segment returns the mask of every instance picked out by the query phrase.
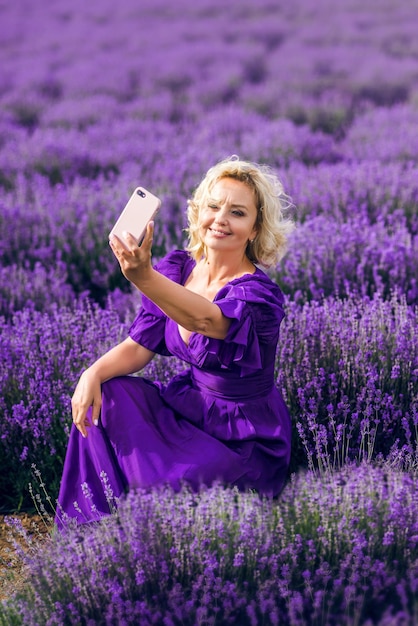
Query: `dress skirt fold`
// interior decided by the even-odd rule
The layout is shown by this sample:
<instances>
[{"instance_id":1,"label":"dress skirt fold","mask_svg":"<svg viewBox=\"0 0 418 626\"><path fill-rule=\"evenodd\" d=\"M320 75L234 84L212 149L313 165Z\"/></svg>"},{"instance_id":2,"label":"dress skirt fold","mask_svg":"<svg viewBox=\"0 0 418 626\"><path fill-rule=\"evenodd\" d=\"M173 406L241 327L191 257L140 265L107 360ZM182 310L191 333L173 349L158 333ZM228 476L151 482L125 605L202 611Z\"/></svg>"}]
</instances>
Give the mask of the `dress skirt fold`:
<instances>
[{"instance_id":1,"label":"dress skirt fold","mask_svg":"<svg viewBox=\"0 0 418 626\"><path fill-rule=\"evenodd\" d=\"M218 479L232 484L245 475L245 468L240 455L186 420L177 415L163 400L158 386L143 378L126 376L113 379L103 384L101 417L97 427L91 426L85 439L73 425L67 450L59 498L60 509L57 518L58 526L62 526L67 516L77 519L79 523L95 520L111 512L117 501L127 489L146 488L167 483L175 490L179 490L184 482L197 490L203 484L209 485Z\"/></svg>"}]
</instances>

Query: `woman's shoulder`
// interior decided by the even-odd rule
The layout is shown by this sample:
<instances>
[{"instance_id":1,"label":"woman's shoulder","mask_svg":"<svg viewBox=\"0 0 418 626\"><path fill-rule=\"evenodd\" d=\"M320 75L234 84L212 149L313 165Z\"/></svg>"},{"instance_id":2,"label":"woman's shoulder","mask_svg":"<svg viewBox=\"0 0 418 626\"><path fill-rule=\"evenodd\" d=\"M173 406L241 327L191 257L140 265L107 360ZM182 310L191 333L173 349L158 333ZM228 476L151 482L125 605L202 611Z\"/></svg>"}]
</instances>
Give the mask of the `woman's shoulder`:
<instances>
[{"instance_id":1,"label":"woman's shoulder","mask_svg":"<svg viewBox=\"0 0 418 626\"><path fill-rule=\"evenodd\" d=\"M195 261L187 251L179 249L176 249L168 253L154 264L154 269L171 279L177 282L184 282L182 277L187 277L187 275L195 265Z\"/></svg>"},{"instance_id":2,"label":"woman's shoulder","mask_svg":"<svg viewBox=\"0 0 418 626\"><path fill-rule=\"evenodd\" d=\"M271 279L262 269L257 266L254 273L245 274L227 284L224 289L229 296L241 294L241 297L250 301L254 299L263 300L272 300L278 303L282 304L284 300L283 293L278 284Z\"/></svg>"}]
</instances>

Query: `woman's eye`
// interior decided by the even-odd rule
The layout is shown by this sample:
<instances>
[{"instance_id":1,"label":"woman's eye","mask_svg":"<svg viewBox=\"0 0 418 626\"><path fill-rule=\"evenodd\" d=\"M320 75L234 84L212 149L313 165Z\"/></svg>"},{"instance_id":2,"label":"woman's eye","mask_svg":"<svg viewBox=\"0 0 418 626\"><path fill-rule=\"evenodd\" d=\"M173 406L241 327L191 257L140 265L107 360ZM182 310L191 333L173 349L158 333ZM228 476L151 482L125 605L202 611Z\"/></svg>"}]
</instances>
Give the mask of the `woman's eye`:
<instances>
[{"instance_id":1,"label":"woman's eye","mask_svg":"<svg viewBox=\"0 0 418 626\"><path fill-rule=\"evenodd\" d=\"M212 209L216 209L218 208L217 205L213 204L209 204L208 207Z\"/></svg>"},{"instance_id":2,"label":"woman's eye","mask_svg":"<svg viewBox=\"0 0 418 626\"><path fill-rule=\"evenodd\" d=\"M245 214L241 211L239 210L235 210L234 209L233 214L240 217L244 215Z\"/></svg>"}]
</instances>

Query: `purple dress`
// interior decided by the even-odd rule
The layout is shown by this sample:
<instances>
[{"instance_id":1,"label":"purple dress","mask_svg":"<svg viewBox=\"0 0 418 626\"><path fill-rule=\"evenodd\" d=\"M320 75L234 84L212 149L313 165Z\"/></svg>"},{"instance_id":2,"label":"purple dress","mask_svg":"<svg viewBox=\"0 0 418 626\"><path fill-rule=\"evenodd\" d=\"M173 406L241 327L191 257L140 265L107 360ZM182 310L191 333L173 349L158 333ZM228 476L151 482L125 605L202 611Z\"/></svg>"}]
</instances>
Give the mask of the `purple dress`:
<instances>
[{"instance_id":1,"label":"purple dress","mask_svg":"<svg viewBox=\"0 0 418 626\"><path fill-rule=\"evenodd\" d=\"M258 267L254 274L247 274L228 283L218 292L214 300L231 323L225 340L209 338L197 333L192 334L187 346L181 338L177 325L146 297L129 331L130 337L153 352L178 357L189 366L184 372L174 377L168 385L150 381L140 376L125 376L112 379L102 384L102 408L98 427L91 427L86 440L73 425L66 456L58 502L57 525L61 527L63 514L82 522L91 521L109 513L109 500L120 497L127 489L151 487L168 483L176 490L185 482L194 489L219 481L245 489L252 488L268 496L277 496L283 487L289 465L291 432L290 417L280 393L274 383L274 364L280 324L284 316L282 292ZM176 283L184 284L195 265L195 260L185 251L173 251L154 267Z\"/></svg>"}]
</instances>

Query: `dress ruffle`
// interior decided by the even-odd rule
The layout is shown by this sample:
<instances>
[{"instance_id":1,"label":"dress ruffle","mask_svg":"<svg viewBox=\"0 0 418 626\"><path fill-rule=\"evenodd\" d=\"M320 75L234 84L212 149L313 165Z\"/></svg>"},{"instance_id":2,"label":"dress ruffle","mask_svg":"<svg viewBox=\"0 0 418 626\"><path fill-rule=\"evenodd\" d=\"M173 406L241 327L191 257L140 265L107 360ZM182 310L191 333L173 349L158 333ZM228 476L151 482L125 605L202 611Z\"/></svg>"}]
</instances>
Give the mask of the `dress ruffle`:
<instances>
[{"instance_id":1,"label":"dress ruffle","mask_svg":"<svg viewBox=\"0 0 418 626\"><path fill-rule=\"evenodd\" d=\"M151 351L168 357L170 354L166 346L165 339L165 334L166 318L156 315L148 311L146 306L143 302L142 308L129 330L129 336L135 341Z\"/></svg>"},{"instance_id":2,"label":"dress ruffle","mask_svg":"<svg viewBox=\"0 0 418 626\"><path fill-rule=\"evenodd\" d=\"M225 316L232 320L227 336L222 340L206 337L198 333L193 333L190 338L188 349L180 357L202 368L213 368L215 360L216 367L239 370L241 377L249 375L266 367L262 356L265 352L265 344L277 344L279 327L284 316L282 291L258 268L254 274L247 274L229 283L220 290L214 300ZM164 355L172 354L172 346L168 347L163 339L165 334L167 319L163 312L144 295L141 308L129 331L131 338L154 352ZM186 251L177 250L170 253L155 265L155 269L177 283L184 284L196 263Z\"/></svg>"},{"instance_id":3,"label":"dress ruffle","mask_svg":"<svg viewBox=\"0 0 418 626\"><path fill-rule=\"evenodd\" d=\"M214 301L231 321L227 336L222 340L207 337L196 333L191 335L189 343L189 350L197 365L202 368L206 367L208 354L216 357L221 368L239 367L241 377L249 375L264 368L265 364L263 357L265 350L265 344L276 344L278 339L279 327L284 315L281 292L275 290L270 280L266 283L262 271L252 275L246 275L226 285L217 295Z\"/></svg>"}]
</instances>

